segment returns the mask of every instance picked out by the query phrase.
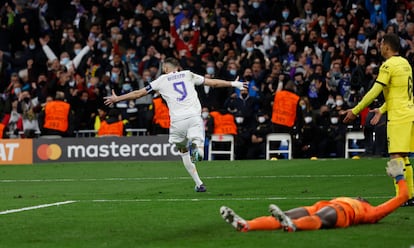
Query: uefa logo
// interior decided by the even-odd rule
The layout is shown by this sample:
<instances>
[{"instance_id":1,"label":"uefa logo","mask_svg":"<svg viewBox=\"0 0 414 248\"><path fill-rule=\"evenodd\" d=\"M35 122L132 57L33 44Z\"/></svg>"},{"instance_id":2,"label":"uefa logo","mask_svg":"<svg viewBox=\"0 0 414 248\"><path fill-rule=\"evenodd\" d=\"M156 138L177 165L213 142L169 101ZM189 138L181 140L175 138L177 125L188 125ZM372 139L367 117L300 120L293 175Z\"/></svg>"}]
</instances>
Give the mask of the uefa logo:
<instances>
[{"instance_id":1,"label":"uefa logo","mask_svg":"<svg viewBox=\"0 0 414 248\"><path fill-rule=\"evenodd\" d=\"M45 161L48 160L57 160L61 157L62 153L62 150L60 146L56 144L43 144L39 146L37 150L37 154L38 158Z\"/></svg>"}]
</instances>

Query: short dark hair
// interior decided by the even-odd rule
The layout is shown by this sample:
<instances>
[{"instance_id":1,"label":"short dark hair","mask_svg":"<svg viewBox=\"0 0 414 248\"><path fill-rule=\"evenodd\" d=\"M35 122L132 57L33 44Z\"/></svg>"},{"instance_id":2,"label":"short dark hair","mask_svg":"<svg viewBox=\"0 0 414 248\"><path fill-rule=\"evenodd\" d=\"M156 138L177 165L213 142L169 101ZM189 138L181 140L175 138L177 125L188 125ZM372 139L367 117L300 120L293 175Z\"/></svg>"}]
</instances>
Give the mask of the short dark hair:
<instances>
[{"instance_id":1,"label":"short dark hair","mask_svg":"<svg viewBox=\"0 0 414 248\"><path fill-rule=\"evenodd\" d=\"M168 57L170 58L166 58L164 61L165 64L169 64L174 66L175 67L179 67L180 65L178 60L172 57Z\"/></svg>"},{"instance_id":2,"label":"short dark hair","mask_svg":"<svg viewBox=\"0 0 414 248\"><path fill-rule=\"evenodd\" d=\"M398 52L400 49L400 41L399 36L393 33L388 33L383 36L383 43L388 45L394 52Z\"/></svg>"}]
</instances>

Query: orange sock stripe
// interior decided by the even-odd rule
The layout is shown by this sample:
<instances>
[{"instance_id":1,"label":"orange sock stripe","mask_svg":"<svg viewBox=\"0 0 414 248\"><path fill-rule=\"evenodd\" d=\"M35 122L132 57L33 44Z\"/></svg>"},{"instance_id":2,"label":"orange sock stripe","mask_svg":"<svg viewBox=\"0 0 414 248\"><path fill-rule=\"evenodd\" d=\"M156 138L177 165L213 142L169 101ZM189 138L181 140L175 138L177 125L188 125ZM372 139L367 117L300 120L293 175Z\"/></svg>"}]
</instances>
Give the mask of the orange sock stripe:
<instances>
[{"instance_id":1,"label":"orange sock stripe","mask_svg":"<svg viewBox=\"0 0 414 248\"><path fill-rule=\"evenodd\" d=\"M271 216L262 216L264 217L259 217L249 221L247 221L249 227L249 231L252 230L273 230L280 229L281 227L280 223L273 217Z\"/></svg>"},{"instance_id":2,"label":"orange sock stripe","mask_svg":"<svg viewBox=\"0 0 414 248\"><path fill-rule=\"evenodd\" d=\"M316 215L311 215L313 216L308 216L302 217L293 221L296 226L298 230L316 230L321 228L322 224L320 217Z\"/></svg>"}]
</instances>

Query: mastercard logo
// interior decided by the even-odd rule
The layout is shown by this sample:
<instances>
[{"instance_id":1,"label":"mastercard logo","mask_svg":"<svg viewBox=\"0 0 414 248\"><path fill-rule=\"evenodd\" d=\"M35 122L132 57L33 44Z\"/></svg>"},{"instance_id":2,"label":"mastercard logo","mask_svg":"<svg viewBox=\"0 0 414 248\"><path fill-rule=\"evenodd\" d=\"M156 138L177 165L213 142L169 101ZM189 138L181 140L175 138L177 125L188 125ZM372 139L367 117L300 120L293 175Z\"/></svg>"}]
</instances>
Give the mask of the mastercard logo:
<instances>
[{"instance_id":1,"label":"mastercard logo","mask_svg":"<svg viewBox=\"0 0 414 248\"><path fill-rule=\"evenodd\" d=\"M43 144L39 146L37 150L37 155L39 159L44 160L56 160L60 158L62 154L62 150L59 145L55 144Z\"/></svg>"}]
</instances>

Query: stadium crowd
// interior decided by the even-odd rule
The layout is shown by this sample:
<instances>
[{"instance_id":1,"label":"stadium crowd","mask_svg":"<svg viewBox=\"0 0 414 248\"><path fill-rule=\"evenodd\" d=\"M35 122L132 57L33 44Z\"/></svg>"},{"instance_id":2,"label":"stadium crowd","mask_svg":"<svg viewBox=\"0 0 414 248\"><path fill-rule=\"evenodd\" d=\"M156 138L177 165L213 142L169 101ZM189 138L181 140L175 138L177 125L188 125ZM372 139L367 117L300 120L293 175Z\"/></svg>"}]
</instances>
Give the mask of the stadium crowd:
<instances>
[{"instance_id":1,"label":"stadium crowd","mask_svg":"<svg viewBox=\"0 0 414 248\"><path fill-rule=\"evenodd\" d=\"M142 88L160 75L163 59L173 56L179 60L182 68L210 78L235 80L238 75L241 81L249 81L249 89L242 90L201 86L197 89L203 109L202 116L205 121L207 138L214 133L228 133L236 135L236 159L263 158L266 135L272 132L290 132L294 140L294 158L321 157L343 157L345 133L351 129L363 130L368 138L375 132L375 144L366 143L367 154L386 155L385 119L374 127L369 124L370 114L366 110L352 127L342 123L340 111L354 106L369 89L374 81L382 60L378 47L383 34L393 32L399 35L402 55L412 64L414 60L414 1L404 0L238 0L192 0L188 1L134 0L62 0L1 0L0 16L0 117L4 138L23 137L34 137L36 133L53 134L70 137L80 130L98 130L106 118L122 122L120 135L126 135L125 128L145 128L150 135L168 132L169 121L164 101L156 94L134 101L122 102L108 108L103 103L103 97L110 96L113 89L118 95ZM48 123L48 115L59 115L65 123ZM377 107L383 103L381 96L370 107ZM57 103L51 111L45 107L48 102Z\"/></svg>"}]
</instances>

